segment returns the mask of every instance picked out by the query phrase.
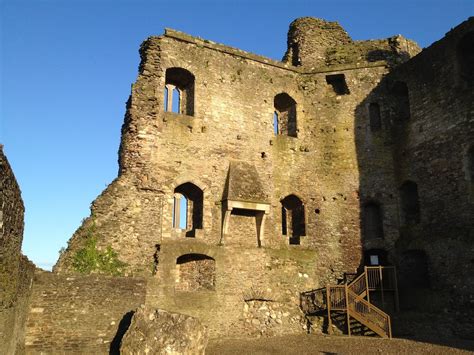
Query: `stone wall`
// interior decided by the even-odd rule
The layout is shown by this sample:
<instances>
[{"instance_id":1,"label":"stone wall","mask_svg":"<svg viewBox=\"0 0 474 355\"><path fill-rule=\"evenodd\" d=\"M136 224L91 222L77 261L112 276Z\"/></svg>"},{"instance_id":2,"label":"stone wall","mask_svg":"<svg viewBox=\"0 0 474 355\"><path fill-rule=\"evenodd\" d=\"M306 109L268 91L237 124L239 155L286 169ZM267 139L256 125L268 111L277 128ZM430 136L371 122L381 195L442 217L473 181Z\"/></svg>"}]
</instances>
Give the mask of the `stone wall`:
<instances>
[{"instance_id":1,"label":"stone wall","mask_svg":"<svg viewBox=\"0 0 474 355\"><path fill-rule=\"evenodd\" d=\"M474 318L474 275L472 271L474 263L474 204L470 194L470 189L466 164L469 148L474 145L474 85L472 78L467 83L462 77L459 66L461 60L458 45L465 36L471 33L471 52L473 49L472 34L474 30L474 17L450 32L443 38L390 76L389 80L399 80L408 84L411 115L409 120L397 128L397 143L395 152L404 158L396 166L395 174L398 187L407 179L417 184L419 203L419 223L406 224L401 227L399 240L397 244L399 263L403 263L407 252L411 250L421 250L425 252L429 271L430 285L433 291L428 306L434 308L442 303L446 309L458 315L459 322L472 325ZM457 328L457 335L473 337L472 327ZM422 74L414 76L413 72Z\"/></svg>"},{"instance_id":2,"label":"stone wall","mask_svg":"<svg viewBox=\"0 0 474 355\"><path fill-rule=\"evenodd\" d=\"M0 194L0 261L0 285L2 292L1 307L6 307L11 306L16 298L18 286L19 278L11 276L18 274L19 267L21 260L21 248L23 236L23 229L24 207L20 189L6 157L3 153L3 145L0 148L0 185L1 189Z\"/></svg>"},{"instance_id":3,"label":"stone wall","mask_svg":"<svg viewBox=\"0 0 474 355\"><path fill-rule=\"evenodd\" d=\"M358 108L359 112L367 112L366 107L372 102L377 102L381 108L382 130L371 132L368 116L356 116L358 126L363 127L356 138L361 179L361 200L374 200L382 206L385 234L383 239L366 241L365 249L382 249L388 252L389 262L397 265L400 272L402 307L428 312L439 312L441 308L446 314L445 319L456 319L449 327L455 335L472 337L472 328L468 325L473 322L474 282L472 270L474 250L473 236L474 226L474 205L470 197L470 182L466 164L469 150L474 143L473 99L472 80L469 84L461 75L459 66L460 60L459 45L462 39L474 30L474 22L472 18L448 33L445 37L387 75ZM402 191L407 181L417 189L408 205L415 203L415 217L406 218L406 204ZM396 91L405 86L407 93L407 98L402 101ZM409 110L399 108L407 103Z\"/></svg>"},{"instance_id":4,"label":"stone wall","mask_svg":"<svg viewBox=\"0 0 474 355\"><path fill-rule=\"evenodd\" d=\"M27 328L25 344L27 353L43 352L48 353L66 352L71 353L117 353L121 336L127 328L133 311L145 302L146 283L145 279L98 276L57 275L49 272L36 271L27 322Z\"/></svg>"},{"instance_id":5,"label":"stone wall","mask_svg":"<svg viewBox=\"0 0 474 355\"><path fill-rule=\"evenodd\" d=\"M221 236L224 187L231 160L245 161L255 167L268 197L271 212L266 215L263 246L273 248L288 248L289 238L282 235L282 200L293 193L304 204L306 236L301 237L300 249L319 250L318 256L337 272L354 271L361 262L359 223L359 178L353 131L353 112L387 71L385 62L373 62L364 67L352 62L324 72L311 72L167 29L165 36L149 38L141 47L142 60L139 77L132 89L122 133L119 176L92 205L92 215L71 239L69 246L56 265L55 271L72 270L71 261L85 239L85 227L93 220L97 227L99 249L110 246L119 252L119 258L130 265L126 274L149 274L153 267L157 246L164 240L180 240L185 234L173 227L173 191L183 183L191 182L203 191L203 223L195 238L212 245L222 243ZM194 76L194 103L193 116L164 111L166 69L174 67L184 68ZM284 91L296 101L297 137L275 135L273 125L274 97ZM257 246L255 216L235 213L230 217L230 228L226 243L252 248ZM337 95L325 77L330 74L343 74L350 95Z\"/></svg>"},{"instance_id":6,"label":"stone wall","mask_svg":"<svg viewBox=\"0 0 474 355\"><path fill-rule=\"evenodd\" d=\"M23 228L24 208L20 189L6 157L3 152L3 146L0 144L0 353L13 353L21 350L24 339L25 320L27 312L29 295L33 273L35 267L26 257L21 254L21 247L23 236Z\"/></svg>"},{"instance_id":7,"label":"stone wall","mask_svg":"<svg viewBox=\"0 0 474 355\"><path fill-rule=\"evenodd\" d=\"M219 247L187 240L175 242L166 242L161 245L161 254L157 274L149 280L147 288L147 306L183 313L199 318L204 325L209 326L210 337L250 335L254 336L297 333L306 331L304 316L299 309L300 293L313 287L317 281L322 283L335 282L334 276L317 257L317 253L310 250L284 250L261 248L253 248L243 249L237 246ZM213 287L189 289L183 287L180 273L182 265L178 258L187 254L207 256L213 259L215 264L215 280ZM286 313L281 323L265 314L271 307L275 314ZM201 273L201 277L210 273L208 269ZM263 305L267 305L259 310Z\"/></svg>"}]
</instances>

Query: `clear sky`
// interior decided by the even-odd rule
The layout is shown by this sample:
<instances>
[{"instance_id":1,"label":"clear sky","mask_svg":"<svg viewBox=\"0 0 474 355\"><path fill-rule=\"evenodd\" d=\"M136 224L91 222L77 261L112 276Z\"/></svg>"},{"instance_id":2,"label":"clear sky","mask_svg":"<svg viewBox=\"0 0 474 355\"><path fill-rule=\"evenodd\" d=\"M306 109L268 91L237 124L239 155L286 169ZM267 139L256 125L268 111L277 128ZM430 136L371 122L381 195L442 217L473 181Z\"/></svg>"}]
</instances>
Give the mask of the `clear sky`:
<instances>
[{"instance_id":1,"label":"clear sky","mask_svg":"<svg viewBox=\"0 0 474 355\"><path fill-rule=\"evenodd\" d=\"M124 112L131 85L136 78L139 61L138 49L141 42L150 35L159 35L167 27L280 60L286 48L286 34L289 23L297 17L311 16L339 22L355 40L384 38L397 34L413 39L424 47L441 38L453 27L474 14L474 0L345 0L286 0L217 1L195 0L186 1L96 0L30 0L0 0L0 139L21 188L26 208L23 252L39 266L48 269L55 263L60 248L66 246L67 241L89 212L90 203L118 175L117 155Z\"/></svg>"}]
</instances>

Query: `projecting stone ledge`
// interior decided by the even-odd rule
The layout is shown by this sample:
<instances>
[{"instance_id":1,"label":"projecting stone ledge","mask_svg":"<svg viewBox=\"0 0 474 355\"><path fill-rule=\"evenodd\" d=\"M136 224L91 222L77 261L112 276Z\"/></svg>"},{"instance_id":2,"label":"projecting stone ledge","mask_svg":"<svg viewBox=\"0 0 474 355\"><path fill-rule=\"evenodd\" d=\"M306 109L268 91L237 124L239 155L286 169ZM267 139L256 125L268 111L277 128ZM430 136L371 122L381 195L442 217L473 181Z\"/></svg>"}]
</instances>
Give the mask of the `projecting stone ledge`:
<instances>
[{"instance_id":1,"label":"projecting stone ledge","mask_svg":"<svg viewBox=\"0 0 474 355\"><path fill-rule=\"evenodd\" d=\"M177 313L173 313L163 310L146 307L143 304L134 314L130 326L121 342L120 352L124 354L189 354L204 355L208 340L208 332L206 327L202 325L198 319L193 317Z\"/></svg>"},{"instance_id":2,"label":"projecting stone ledge","mask_svg":"<svg viewBox=\"0 0 474 355\"><path fill-rule=\"evenodd\" d=\"M255 165L244 161L231 161L230 163L228 175L228 180L225 188L223 200L228 200L259 203L268 203L268 196L265 192Z\"/></svg>"}]
</instances>

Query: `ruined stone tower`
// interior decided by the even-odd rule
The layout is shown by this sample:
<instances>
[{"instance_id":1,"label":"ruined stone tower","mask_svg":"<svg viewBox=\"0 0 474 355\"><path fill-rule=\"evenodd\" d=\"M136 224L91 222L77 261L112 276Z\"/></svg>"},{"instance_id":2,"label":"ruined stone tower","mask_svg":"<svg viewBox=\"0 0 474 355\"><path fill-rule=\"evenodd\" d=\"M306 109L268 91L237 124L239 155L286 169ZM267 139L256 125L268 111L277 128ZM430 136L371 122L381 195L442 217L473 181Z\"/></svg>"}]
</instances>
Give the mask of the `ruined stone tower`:
<instances>
[{"instance_id":1,"label":"ruined stone tower","mask_svg":"<svg viewBox=\"0 0 474 355\"><path fill-rule=\"evenodd\" d=\"M454 269L459 280L473 279L459 264L441 252L445 245L472 252L472 150L472 68L473 19L467 21L422 53L415 43L400 36L381 40L353 41L339 24L312 18L299 18L290 25L287 50L282 63L169 29L161 36L148 38L140 47L141 61L138 77L128 101L119 154L119 175L92 204L91 214L75 234L53 270L59 273L76 272L83 248L92 247L109 258L125 276L148 276L146 303L195 315L211 326L211 334L256 333L262 330L250 328L243 317L244 301L269 301L288 317L274 332L298 331L303 325L298 309L300 292L341 280L344 272L353 272L366 263L395 264L405 273L401 280L411 287L428 273L433 287L444 287ZM467 253L457 253L460 262L472 263ZM93 266L90 272L111 272ZM461 295L469 298L472 285ZM449 192L441 202L435 197ZM414 276L411 266L421 274ZM443 181L436 180L442 172Z\"/></svg>"}]
</instances>

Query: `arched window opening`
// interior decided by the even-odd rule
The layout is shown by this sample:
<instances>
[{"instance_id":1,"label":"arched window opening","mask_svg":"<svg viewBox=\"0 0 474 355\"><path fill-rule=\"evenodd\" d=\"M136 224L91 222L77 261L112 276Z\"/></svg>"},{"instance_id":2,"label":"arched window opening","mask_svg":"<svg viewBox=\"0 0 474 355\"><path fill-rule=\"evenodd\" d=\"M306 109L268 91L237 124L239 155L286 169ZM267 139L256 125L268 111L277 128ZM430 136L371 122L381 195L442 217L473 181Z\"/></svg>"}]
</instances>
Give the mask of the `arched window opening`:
<instances>
[{"instance_id":1,"label":"arched window opening","mask_svg":"<svg viewBox=\"0 0 474 355\"><path fill-rule=\"evenodd\" d=\"M400 287L405 288L426 288L430 287L428 260L426 253L422 250L408 250L401 255L399 266L400 283Z\"/></svg>"},{"instance_id":2,"label":"arched window opening","mask_svg":"<svg viewBox=\"0 0 474 355\"><path fill-rule=\"evenodd\" d=\"M383 238L383 217L380 205L374 202L369 202L363 206L362 223L362 227L364 239L367 240L379 239Z\"/></svg>"},{"instance_id":3,"label":"arched window opening","mask_svg":"<svg viewBox=\"0 0 474 355\"><path fill-rule=\"evenodd\" d=\"M298 197L294 195L290 195L281 200L282 208L282 234L289 237L289 244L294 245L300 245L300 238L306 234L305 227L305 214L304 205Z\"/></svg>"},{"instance_id":4,"label":"arched window opening","mask_svg":"<svg viewBox=\"0 0 474 355\"><path fill-rule=\"evenodd\" d=\"M395 106L395 119L397 122L401 122L409 120L411 116L410 110L409 93L408 87L405 82L397 81L393 85L391 92Z\"/></svg>"},{"instance_id":5,"label":"arched window opening","mask_svg":"<svg viewBox=\"0 0 474 355\"><path fill-rule=\"evenodd\" d=\"M177 258L176 262L177 268L176 290L183 291L190 291L215 290L216 280L216 270L215 261L213 258L203 254L186 254Z\"/></svg>"},{"instance_id":6,"label":"arched window opening","mask_svg":"<svg viewBox=\"0 0 474 355\"><path fill-rule=\"evenodd\" d=\"M400 190L401 217L402 225L416 224L420 222L420 213L419 198L417 184L411 181L406 181L401 185Z\"/></svg>"},{"instance_id":7,"label":"arched window opening","mask_svg":"<svg viewBox=\"0 0 474 355\"><path fill-rule=\"evenodd\" d=\"M466 176L468 184L468 191L471 201L473 201L474 203L474 145L473 145L467 150L467 155L465 159L466 171Z\"/></svg>"},{"instance_id":8,"label":"arched window opening","mask_svg":"<svg viewBox=\"0 0 474 355\"><path fill-rule=\"evenodd\" d=\"M474 86L474 31L473 31L466 34L459 42L457 49L457 55L460 72L461 79L470 87Z\"/></svg>"},{"instance_id":9,"label":"arched window opening","mask_svg":"<svg viewBox=\"0 0 474 355\"><path fill-rule=\"evenodd\" d=\"M298 43L293 43L290 48L291 48L291 57L292 65L295 66L300 66L301 64L301 60L299 56L299 50Z\"/></svg>"},{"instance_id":10,"label":"arched window opening","mask_svg":"<svg viewBox=\"0 0 474 355\"><path fill-rule=\"evenodd\" d=\"M370 249L365 251L364 252L364 265L369 266L386 266L388 263L387 253L386 250L382 249Z\"/></svg>"},{"instance_id":11,"label":"arched window opening","mask_svg":"<svg viewBox=\"0 0 474 355\"><path fill-rule=\"evenodd\" d=\"M273 126L274 134L276 135L280 134L279 130L278 121L278 115L277 111L274 111L273 118Z\"/></svg>"},{"instance_id":12,"label":"arched window opening","mask_svg":"<svg viewBox=\"0 0 474 355\"><path fill-rule=\"evenodd\" d=\"M297 128L296 105L296 101L287 94L285 93L281 93L276 95L274 99L274 106L275 110L273 118L274 122L274 133L281 135L287 135L293 137L297 137Z\"/></svg>"},{"instance_id":13,"label":"arched window opening","mask_svg":"<svg viewBox=\"0 0 474 355\"><path fill-rule=\"evenodd\" d=\"M189 182L188 182L175 188L174 193L173 222L173 227L186 230L187 231L186 236L194 238L196 229L202 229L203 213L203 193L201 189L195 185Z\"/></svg>"},{"instance_id":14,"label":"arched window opening","mask_svg":"<svg viewBox=\"0 0 474 355\"><path fill-rule=\"evenodd\" d=\"M378 103L370 103L369 108L369 112L370 128L372 132L374 132L379 131L382 127L381 116L380 111L380 107Z\"/></svg>"},{"instance_id":15,"label":"arched window opening","mask_svg":"<svg viewBox=\"0 0 474 355\"><path fill-rule=\"evenodd\" d=\"M180 110L180 104L181 96L180 92L178 88L174 87L172 93L172 107L171 111L175 113L181 113Z\"/></svg>"},{"instance_id":16,"label":"arched window opening","mask_svg":"<svg viewBox=\"0 0 474 355\"><path fill-rule=\"evenodd\" d=\"M165 89L165 111L194 116L194 85L195 79L193 74L182 68L170 68L166 70Z\"/></svg>"},{"instance_id":17,"label":"arched window opening","mask_svg":"<svg viewBox=\"0 0 474 355\"><path fill-rule=\"evenodd\" d=\"M173 219L173 228L182 229L187 229L187 225L188 225L187 221L188 199L183 195L179 193L175 193L174 196Z\"/></svg>"}]
</instances>

